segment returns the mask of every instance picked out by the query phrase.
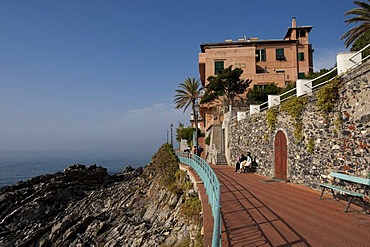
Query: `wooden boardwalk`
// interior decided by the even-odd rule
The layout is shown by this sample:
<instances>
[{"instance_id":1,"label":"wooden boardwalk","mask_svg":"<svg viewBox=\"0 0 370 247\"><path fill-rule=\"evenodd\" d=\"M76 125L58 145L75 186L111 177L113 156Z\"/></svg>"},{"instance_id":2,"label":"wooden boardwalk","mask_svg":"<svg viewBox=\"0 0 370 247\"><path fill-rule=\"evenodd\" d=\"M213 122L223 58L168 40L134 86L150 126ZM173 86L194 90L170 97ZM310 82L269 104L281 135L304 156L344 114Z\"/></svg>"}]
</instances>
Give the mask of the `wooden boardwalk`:
<instances>
[{"instance_id":1,"label":"wooden boardwalk","mask_svg":"<svg viewBox=\"0 0 370 247\"><path fill-rule=\"evenodd\" d=\"M219 166L211 165L221 182L222 240L222 246L345 246L370 246L370 215L363 214L360 207L353 205L348 213L344 213L346 202L332 200L331 195L325 195L323 200L319 200L320 192L297 185L275 181L269 178L253 174L243 174L235 173L234 168L229 166ZM210 246L210 229L206 229L204 242L204 246ZM205 227L210 228L213 223L211 217L205 217ZM203 205L207 207L206 197L202 196ZM204 212L210 213L209 209Z\"/></svg>"}]
</instances>

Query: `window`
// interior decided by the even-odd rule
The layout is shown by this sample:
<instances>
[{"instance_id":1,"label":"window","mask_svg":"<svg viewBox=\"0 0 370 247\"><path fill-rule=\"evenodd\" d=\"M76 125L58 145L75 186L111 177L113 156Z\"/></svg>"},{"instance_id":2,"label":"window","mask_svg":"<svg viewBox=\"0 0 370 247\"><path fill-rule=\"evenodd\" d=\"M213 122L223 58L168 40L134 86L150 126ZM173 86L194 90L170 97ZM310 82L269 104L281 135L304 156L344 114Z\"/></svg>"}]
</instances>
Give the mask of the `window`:
<instances>
[{"instance_id":1,"label":"window","mask_svg":"<svg viewBox=\"0 0 370 247\"><path fill-rule=\"evenodd\" d=\"M304 79L305 77L305 73L298 73L298 79Z\"/></svg>"},{"instance_id":2,"label":"window","mask_svg":"<svg viewBox=\"0 0 370 247\"><path fill-rule=\"evenodd\" d=\"M256 60L259 61L266 61L266 51L263 47L263 49L256 50Z\"/></svg>"},{"instance_id":3,"label":"window","mask_svg":"<svg viewBox=\"0 0 370 247\"><path fill-rule=\"evenodd\" d=\"M276 50L276 60L281 60L279 61L284 60L285 60L284 50L283 48L279 48L277 49Z\"/></svg>"},{"instance_id":4,"label":"window","mask_svg":"<svg viewBox=\"0 0 370 247\"><path fill-rule=\"evenodd\" d=\"M215 69L215 73L214 74L216 75L220 73L224 70L224 61L215 61L214 65Z\"/></svg>"},{"instance_id":5,"label":"window","mask_svg":"<svg viewBox=\"0 0 370 247\"><path fill-rule=\"evenodd\" d=\"M297 35L298 37L297 38L301 37L305 37L306 35L306 30L297 30Z\"/></svg>"},{"instance_id":6,"label":"window","mask_svg":"<svg viewBox=\"0 0 370 247\"><path fill-rule=\"evenodd\" d=\"M298 59L299 61L303 61L304 59L304 52L299 52L298 55Z\"/></svg>"}]
</instances>

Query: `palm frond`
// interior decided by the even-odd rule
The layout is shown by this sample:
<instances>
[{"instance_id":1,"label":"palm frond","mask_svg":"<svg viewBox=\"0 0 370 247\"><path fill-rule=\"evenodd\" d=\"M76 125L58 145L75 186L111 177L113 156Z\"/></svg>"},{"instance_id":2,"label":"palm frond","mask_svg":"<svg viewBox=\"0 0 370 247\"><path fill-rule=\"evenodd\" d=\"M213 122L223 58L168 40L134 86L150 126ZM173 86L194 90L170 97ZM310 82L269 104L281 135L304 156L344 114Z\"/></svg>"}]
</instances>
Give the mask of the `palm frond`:
<instances>
[{"instance_id":1,"label":"palm frond","mask_svg":"<svg viewBox=\"0 0 370 247\"><path fill-rule=\"evenodd\" d=\"M199 81L194 78L187 78L184 82L179 84L179 89L175 90L177 94L176 93L174 100L176 110L177 109L185 108L184 109L184 113L188 108L190 106L194 107L193 106L199 96L200 92L202 89Z\"/></svg>"},{"instance_id":2,"label":"palm frond","mask_svg":"<svg viewBox=\"0 0 370 247\"><path fill-rule=\"evenodd\" d=\"M370 4L369 4L365 2L358 1L354 1L354 4L358 5L361 8L356 8L348 11L344 14L347 16L348 15L355 15L355 16L344 21L348 24L356 23L360 23L357 27L353 27L344 34L341 38L341 39L345 39L345 45L347 49L353 42L354 42L359 38L365 34L369 29L370 31Z\"/></svg>"}]
</instances>

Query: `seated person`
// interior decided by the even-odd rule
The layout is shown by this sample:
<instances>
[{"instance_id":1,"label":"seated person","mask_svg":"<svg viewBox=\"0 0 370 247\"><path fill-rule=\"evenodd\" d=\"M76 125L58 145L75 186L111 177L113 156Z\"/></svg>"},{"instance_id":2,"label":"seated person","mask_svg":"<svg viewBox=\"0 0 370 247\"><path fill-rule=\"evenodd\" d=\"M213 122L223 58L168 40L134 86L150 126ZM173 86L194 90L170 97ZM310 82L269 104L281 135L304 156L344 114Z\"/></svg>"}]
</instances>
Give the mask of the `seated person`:
<instances>
[{"instance_id":1,"label":"seated person","mask_svg":"<svg viewBox=\"0 0 370 247\"><path fill-rule=\"evenodd\" d=\"M245 161L247 158L242 152L238 157L238 162L237 160L235 172L242 171L239 169L243 168L241 166L241 162Z\"/></svg>"},{"instance_id":2,"label":"seated person","mask_svg":"<svg viewBox=\"0 0 370 247\"><path fill-rule=\"evenodd\" d=\"M245 173L246 171L249 172L247 171L252 171L252 159L250 153L251 152L247 152L247 157L243 156L246 158L240 163L241 167L241 172Z\"/></svg>"}]
</instances>

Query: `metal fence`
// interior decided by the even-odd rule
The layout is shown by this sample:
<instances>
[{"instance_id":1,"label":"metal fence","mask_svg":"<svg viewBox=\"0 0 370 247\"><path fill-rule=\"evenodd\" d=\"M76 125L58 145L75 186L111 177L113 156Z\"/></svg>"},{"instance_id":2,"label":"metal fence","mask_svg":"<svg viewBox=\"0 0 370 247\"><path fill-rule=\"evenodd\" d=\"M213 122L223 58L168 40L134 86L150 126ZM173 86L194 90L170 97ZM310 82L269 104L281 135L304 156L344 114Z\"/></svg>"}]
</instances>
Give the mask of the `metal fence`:
<instances>
[{"instance_id":1,"label":"metal fence","mask_svg":"<svg viewBox=\"0 0 370 247\"><path fill-rule=\"evenodd\" d=\"M216 175L207 162L203 159L197 155L185 152L176 151L176 154L179 159L181 163L189 166L195 171L202 181L204 185L208 197L208 201L211 206L212 210L212 214L214 221L212 242L212 246L216 247L221 245L220 236L221 238L221 214L221 193L220 195L221 186L218 179Z\"/></svg>"}]
</instances>

